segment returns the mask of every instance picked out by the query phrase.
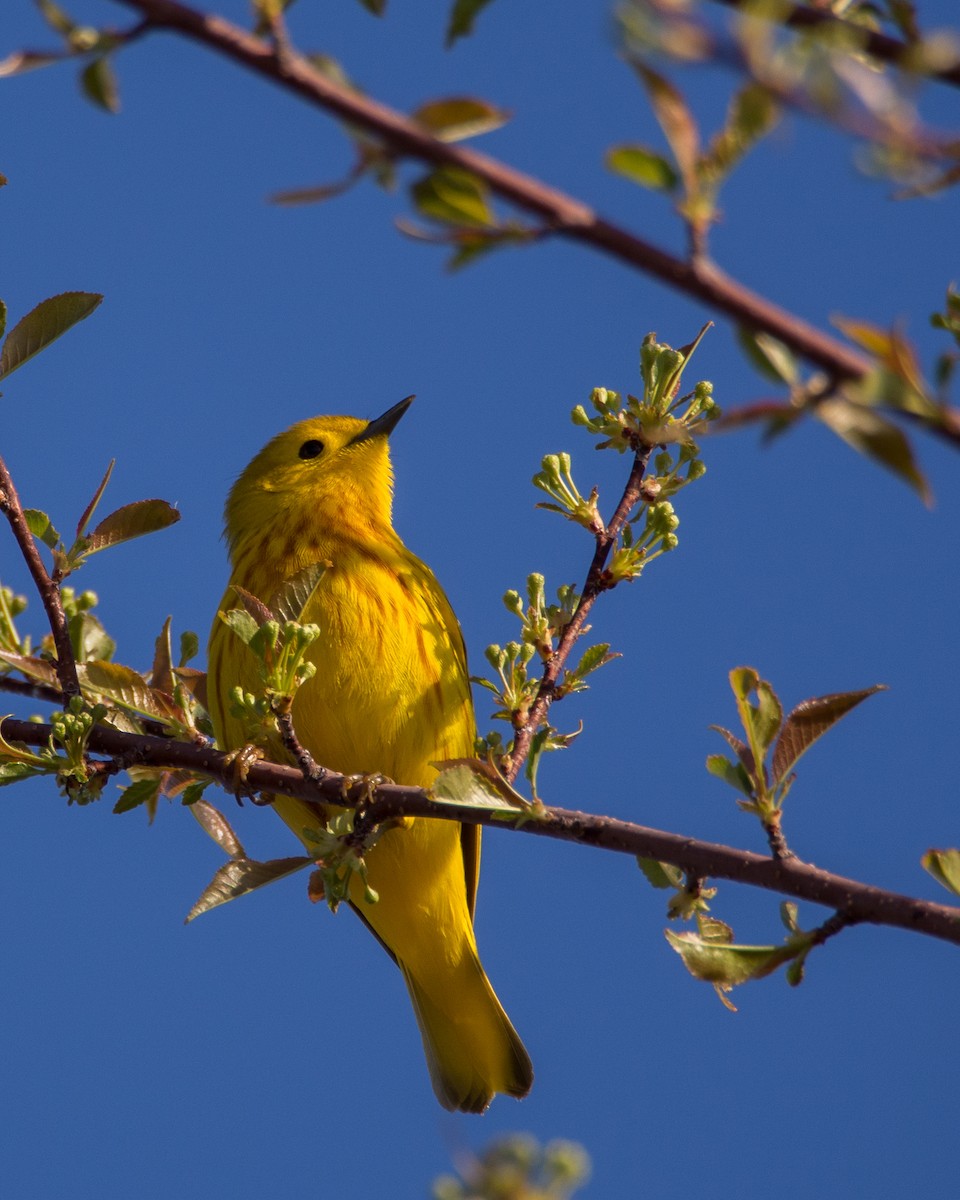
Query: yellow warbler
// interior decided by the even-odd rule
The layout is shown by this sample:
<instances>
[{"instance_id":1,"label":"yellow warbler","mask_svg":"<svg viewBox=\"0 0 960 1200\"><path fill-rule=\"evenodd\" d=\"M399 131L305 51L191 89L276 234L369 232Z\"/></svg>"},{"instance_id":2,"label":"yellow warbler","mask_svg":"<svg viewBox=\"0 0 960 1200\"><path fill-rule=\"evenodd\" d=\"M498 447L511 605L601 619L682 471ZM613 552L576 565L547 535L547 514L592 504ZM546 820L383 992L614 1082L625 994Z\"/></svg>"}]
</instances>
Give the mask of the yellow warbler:
<instances>
[{"instance_id":1,"label":"yellow warbler","mask_svg":"<svg viewBox=\"0 0 960 1200\"><path fill-rule=\"evenodd\" d=\"M341 415L305 420L274 438L243 471L228 496L224 518L233 572L221 608L236 608L235 583L268 603L284 582L314 563L328 564L300 619L320 626L321 634L307 652L318 671L296 693L292 716L300 740L320 764L346 774L382 774L403 784L428 786L437 773L433 762L472 755L475 727L462 633L448 601L429 568L406 548L391 525L392 476L387 437L410 404L412 396L370 423ZM533 1083L531 1061L486 977L478 957L472 921L479 872L480 828L418 817L385 832L367 855L368 880L380 901L366 903L361 881L354 875L349 894L351 904L401 968L412 1000L435 1092L445 1108L482 1112L497 1092L523 1097ZM258 690L258 667L252 652L218 619L210 636L208 697L218 741L229 750L244 744L243 724L230 710L230 689ZM274 807L311 853L308 831L323 828L324 812L319 806L277 796Z\"/></svg>"}]
</instances>

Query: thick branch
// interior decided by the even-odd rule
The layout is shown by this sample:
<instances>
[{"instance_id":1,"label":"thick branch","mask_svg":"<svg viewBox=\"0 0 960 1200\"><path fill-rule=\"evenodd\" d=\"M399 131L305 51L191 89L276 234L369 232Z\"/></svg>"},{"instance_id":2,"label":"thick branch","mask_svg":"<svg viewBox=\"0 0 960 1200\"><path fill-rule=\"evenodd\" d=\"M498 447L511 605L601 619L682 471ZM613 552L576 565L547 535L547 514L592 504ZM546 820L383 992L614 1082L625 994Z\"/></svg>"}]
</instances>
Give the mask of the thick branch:
<instances>
[{"instance_id":1,"label":"thick branch","mask_svg":"<svg viewBox=\"0 0 960 1200\"><path fill-rule=\"evenodd\" d=\"M913 898L838 876L797 859L777 860L757 853L703 841L607 817L549 807L536 816L516 816L435 802L426 790L386 784L376 787L372 809L368 783L361 781L345 788L344 777L330 772L320 781L307 780L297 768L259 761L250 766L245 785L260 792L284 794L311 801L365 807L367 820L380 822L399 816L426 816L494 827L508 826L525 833L673 863L692 876L724 878L833 908L845 923L870 923L907 929L960 945L960 909ZM124 763L191 770L213 777L231 792L236 786L234 759L209 746L125 733L103 725L93 729L88 742L91 751L124 759ZM46 745L51 733L50 726L7 718L1 723L4 738L36 746Z\"/></svg>"},{"instance_id":2,"label":"thick branch","mask_svg":"<svg viewBox=\"0 0 960 1200\"><path fill-rule=\"evenodd\" d=\"M56 669L64 701L81 693L73 650L57 583L47 571L40 556L35 540L27 524L17 491L5 463L0 458L0 511L6 516L36 586L47 615L57 655Z\"/></svg>"},{"instance_id":3,"label":"thick branch","mask_svg":"<svg viewBox=\"0 0 960 1200\"><path fill-rule=\"evenodd\" d=\"M499 196L542 219L555 232L597 248L748 326L769 332L805 359L839 378L860 378L870 370L870 360L853 349L741 285L705 259L681 260L597 215L588 205L473 149L438 140L410 118L331 81L300 56L289 52L278 55L270 41L258 38L218 16L207 15L170 0L118 0L142 13L153 26L182 33L374 135L395 154L437 165L456 166L483 179Z\"/></svg>"}]
</instances>

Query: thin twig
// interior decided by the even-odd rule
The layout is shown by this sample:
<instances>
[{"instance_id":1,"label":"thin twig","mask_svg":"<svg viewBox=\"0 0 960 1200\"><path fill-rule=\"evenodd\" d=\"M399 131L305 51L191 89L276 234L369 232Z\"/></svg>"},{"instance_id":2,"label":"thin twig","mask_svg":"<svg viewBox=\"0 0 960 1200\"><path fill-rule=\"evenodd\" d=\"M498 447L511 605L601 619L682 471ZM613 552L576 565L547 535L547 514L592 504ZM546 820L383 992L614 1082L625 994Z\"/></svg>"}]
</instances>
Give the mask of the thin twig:
<instances>
[{"instance_id":1,"label":"thin twig","mask_svg":"<svg viewBox=\"0 0 960 1200\"><path fill-rule=\"evenodd\" d=\"M514 817L502 810L490 811L435 801L428 790L384 783L376 788L372 818L379 823L405 816L424 816L498 828L510 827L519 832L667 862L696 877L723 878L833 908L846 923L863 922L906 929L960 945L960 909L904 895L833 874L795 857L782 861L758 853L695 839L613 818L547 806L533 815L527 811ZM90 752L111 756L122 755L125 762L160 768L183 768L212 777L231 793L236 784L234 757L204 745L125 733L107 726L96 726L87 739ZM249 765L245 785L262 793L286 795L316 802L352 807L370 804L370 786L329 771L320 783L307 780L298 768L260 760ZM8 718L1 723L5 739L35 746L48 745L51 726Z\"/></svg>"},{"instance_id":2,"label":"thin twig","mask_svg":"<svg viewBox=\"0 0 960 1200\"><path fill-rule=\"evenodd\" d=\"M283 712L274 710L283 745L286 750L293 756L305 778L316 782L322 779L327 773L325 768L317 764L308 750L301 743L296 733L290 711Z\"/></svg>"},{"instance_id":3,"label":"thin twig","mask_svg":"<svg viewBox=\"0 0 960 1200\"><path fill-rule=\"evenodd\" d=\"M859 922L857 918L845 912L836 912L812 932L812 945L821 945L847 928Z\"/></svg>"},{"instance_id":4,"label":"thin twig","mask_svg":"<svg viewBox=\"0 0 960 1200\"><path fill-rule=\"evenodd\" d=\"M49 574L41 558L34 538L27 524L22 507L12 479L4 461L0 457L0 510L7 518L46 611L57 655L56 670L65 703L81 693L73 650L57 581Z\"/></svg>"},{"instance_id":5,"label":"thin twig","mask_svg":"<svg viewBox=\"0 0 960 1200\"><path fill-rule=\"evenodd\" d=\"M555 695L560 673L581 633L596 599L609 585L604 578L606 563L619 535L640 498L643 477L653 447L645 446L636 452L629 477L614 514L606 526L595 532L596 546L574 614L563 630L556 649L545 665L536 696L521 725L515 732L513 747L504 766L507 779L512 782L516 779L528 755L535 734L544 722Z\"/></svg>"}]
</instances>

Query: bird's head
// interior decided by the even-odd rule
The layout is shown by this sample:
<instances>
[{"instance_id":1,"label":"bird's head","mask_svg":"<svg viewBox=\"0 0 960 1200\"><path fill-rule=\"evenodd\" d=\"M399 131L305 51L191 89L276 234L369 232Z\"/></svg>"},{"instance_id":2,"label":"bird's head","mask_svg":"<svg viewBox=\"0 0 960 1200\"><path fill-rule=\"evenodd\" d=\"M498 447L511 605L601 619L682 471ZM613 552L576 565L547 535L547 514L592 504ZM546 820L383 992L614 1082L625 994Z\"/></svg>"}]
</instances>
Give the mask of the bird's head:
<instances>
[{"instance_id":1,"label":"bird's head","mask_svg":"<svg viewBox=\"0 0 960 1200\"><path fill-rule=\"evenodd\" d=\"M320 539L391 528L392 478L388 436L414 399L411 395L371 422L347 416L320 416L301 421L273 438L245 468L230 491L225 508L225 531L231 553L247 539L306 537Z\"/></svg>"}]
</instances>

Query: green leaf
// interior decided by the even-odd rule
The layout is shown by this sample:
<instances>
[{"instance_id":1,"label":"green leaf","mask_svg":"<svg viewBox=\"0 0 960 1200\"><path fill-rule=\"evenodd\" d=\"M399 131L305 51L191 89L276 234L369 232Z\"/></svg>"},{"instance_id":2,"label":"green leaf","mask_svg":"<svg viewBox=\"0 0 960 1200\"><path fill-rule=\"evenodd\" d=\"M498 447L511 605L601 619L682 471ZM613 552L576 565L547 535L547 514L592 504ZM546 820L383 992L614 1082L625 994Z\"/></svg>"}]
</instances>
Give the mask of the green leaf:
<instances>
[{"instance_id":1,"label":"green leaf","mask_svg":"<svg viewBox=\"0 0 960 1200\"><path fill-rule=\"evenodd\" d=\"M119 94L116 77L108 55L101 55L92 59L79 75L82 93L97 106L114 115L120 111Z\"/></svg>"},{"instance_id":2,"label":"green leaf","mask_svg":"<svg viewBox=\"0 0 960 1200\"><path fill-rule=\"evenodd\" d=\"M472 227L491 228L495 223L488 201L489 189L485 183L471 173L452 167L446 167L435 170L412 185L411 192L415 207L421 214L441 223Z\"/></svg>"},{"instance_id":3,"label":"green leaf","mask_svg":"<svg viewBox=\"0 0 960 1200\"><path fill-rule=\"evenodd\" d=\"M190 661L198 655L199 651L199 639L197 634L193 631L187 630L180 634L180 655L178 666L181 668L185 667Z\"/></svg>"},{"instance_id":4,"label":"green leaf","mask_svg":"<svg viewBox=\"0 0 960 1200\"><path fill-rule=\"evenodd\" d=\"M753 783L742 762L733 763L723 755L713 754L706 758L706 767L708 772L721 779L733 788L749 798L753 793Z\"/></svg>"},{"instance_id":5,"label":"green leaf","mask_svg":"<svg viewBox=\"0 0 960 1200\"><path fill-rule=\"evenodd\" d=\"M411 115L414 120L426 127L439 141L454 142L500 128L510 119L511 113L496 107L488 102L477 98L454 96L426 103L418 107Z\"/></svg>"},{"instance_id":6,"label":"green leaf","mask_svg":"<svg viewBox=\"0 0 960 1200\"><path fill-rule=\"evenodd\" d=\"M481 10L489 4L492 0L454 0L446 35L446 44L448 48L458 39L471 34L476 19Z\"/></svg>"},{"instance_id":7,"label":"green leaf","mask_svg":"<svg viewBox=\"0 0 960 1200\"><path fill-rule=\"evenodd\" d=\"M24 509L24 517L31 533L50 549L55 548L61 541L61 537L46 513L36 509Z\"/></svg>"},{"instance_id":8,"label":"green leaf","mask_svg":"<svg viewBox=\"0 0 960 1200\"><path fill-rule=\"evenodd\" d=\"M186 917L185 923L191 922L198 916L216 907L316 864L312 857L297 856L262 862L246 858L232 859L220 867ZM190 809L195 812L197 804Z\"/></svg>"},{"instance_id":9,"label":"green leaf","mask_svg":"<svg viewBox=\"0 0 960 1200\"><path fill-rule=\"evenodd\" d=\"M540 803L537 786L538 771L543 754L555 748L551 743L551 735L554 731L547 725L537 730L531 741L526 761L524 765L524 773L530 785L531 793L534 803Z\"/></svg>"},{"instance_id":10,"label":"green leaf","mask_svg":"<svg viewBox=\"0 0 960 1200\"><path fill-rule=\"evenodd\" d=\"M782 720L782 705L769 683L761 679L754 668L734 668L729 676L732 689L736 698L738 710L758 771L767 751L777 734ZM757 700L756 705L750 704L749 696L755 693Z\"/></svg>"},{"instance_id":11,"label":"green leaf","mask_svg":"<svg viewBox=\"0 0 960 1200\"><path fill-rule=\"evenodd\" d=\"M15 325L8 335L0 352L0 379L7 376L66 332L70 327L89 316L102 301L102 295L82 292L66 292L42 301Z\"/></svg>"},{"instance_id":12,"label":"green leaf","mask_svg":"<svg viewBox=\"0 0 960 1200\"><path fill-rule=\"evenodd\" d=\"M960 850L952 848L944 850L929 849L921 858L921 865L944 887L956 895L960 895Z\"/></svg>"},{"instance_id":13,"label":"green leaf","mask_svg":"<svg viewBox=\"0 0 960 1200\"><path fill-rule=\"evenodd\" d=\"M259 630L260 626L256 620L246 611L242 609L234 609L227 611L218 611L218 618L233 631L245 645L249 645Z\"/></svg>"},{"instance_id":14,"label":"green leaf","mask_svg":"<svg viewBox=\"0 0 960 1200\"><path fill-rule=\"evenodd\" d=\"M279 621L301 621L309 603L313 597L326 569L327 563L319 562L309 565L286 581L270 600L269 608Z\"/></svg>"},{"instance_id":15,"label":"green leaf","mask_svg":"<svg viewBox=\"0 0 960 1200\"><path fill-rule=\"evenodd\" d=\"M700 165L702 176L715 186L725 177L756 141L770 131L779 119L780 109L766 88L757 83L750 83L738 91L732 98L725 126L713 137Z\"/></svg>"},{"instance_id":16,"label":"green leaf","mask_svg":"<svg viewBox=\"0 0 960 1200\"><path fill-rule=\"evenodd\" d=\"M19 782L25 779L45 774L53 774L57 768L53 765L47 768L36 767L24 762L0 762L0 787Z\"/></svg>"},{"instance_id":17,"label":"green leaf","mask_svg":"<svg viewBox=\"0 0 960 1200\"><path fill-rule=\"evenodd\" d=\"M776 383L796 384L799 380L799 370L798 361L792 351L782 342L763 331L753 330L740 325L737 330L738 342L753 365L762 375Z\"/></svg>"},{"instance_id":18,"label":"green leaf","mask_svg":"<svg viewBox=\"0 0 960 1200\"><path fill-rule=\"evenodd\" d=\"M779 732L783 717L782 706L776 694L768 682L761 680L757 686L757 705L755 711L754 725L759 743L764 753L773 742Z\"/></svg>"},{"instance_id":19,"label":"green leaf","mask_svg":"<svg viewBox=\"0 0 960 1200\"><path fill-rule=\"evenodd\" d=\"M735 986L770 975L783 963L796 957L797 949L793 946L758 946L738 945L711 940L693 932L676 933L665 929L666 939L680 956L688 970L695 978L728 987Z\"/></svg>"},{"instance_id":20,"label":"green leaf","mask_svg":"<svg viewBox=\"0 0 960 1200\"><path fill-rule=\"evenodd\" d=\"M491 763L476 759L465 759L448 760L431 764L438 768L440 772L429 788L430 795L436 801L462 807L530 814L532 806L522 795L513 789Z\"/></svg>"},{"instance_id":21,"label":"green leaf","mask_svg":"<svg viewBox=\"0 0 960 1200\"><path fill-rule=\"evenodd\" d=\"M886 685L876 685L870 688L851 692L831 694L801 702L787 716L773 754L772 769L774 780L778 783L788 775L802 755L839 720L868 697L886 689Z\"/></svg>"},{"instance_id":22,"label":"green leaf","mask_svg":"<svg viewBox=\"0 0 960 1200\"><path fill-rule=\"evenodd\" d=\"M115 651L116 643L106 632L99 618L89 611L81 611L74 614L68 621L68 629L75 658L80 662L92 660L110 660Z\"/></svg>"},{"instance_id":23,"label":"green leaf","mask_svg":"<svg viewBox=\"0 0 960 1200\"><path fill-rule=\"evenodd\" d=\"M89 535L85 553L91 554L132 539L158 531L180 521L180 513L167 502L159 499L146 499L125 505L102 520Z\"/></svg>"},{"instance_id":24,"label":"green leaf","mask_svg":"<svg viewBox=\"0 0 960 1200\"><path fill-rule=\"evenodd\" d=\"M672 864L638 856L637 862L640 869L649 883L656 889L678 889L684 886L685 880L683 871L679 868Z\"/></svg>"},{"instance_id":25,"label":"green leaf","mask_svg":"<svg viewBox=\"0 0 960 1200\"><path fill-rule=\"evenodd\" d=\"M576 667L571 674L580 679L621 656L619 653L609 653L609 643L604 643L592 646L585 650Z\"/></svg>"},{"instance_id":26,"label":"green leaf","mask_svg":"<svg viewBox=\"0 0 960 1200\"><path fill-rule=\"evenodd\" d=\"M606 155L605 161L608 169L648 189L669 192L675 189L679 181L677 173L672 164L662 155L647 147L636 144L623 144L611 148Z\"/></svg>"},{"instance_id":27,"label":"green leaf","mask_svg":"<svg viewBox=\"0 0 960 1200\"><path fill-rule=\"evenodd\" d=\"M119 799L113 809L113 814L121 814L132 810L144 804L150 804L156 801L160 792L161 781L159 777L140 779L124 788Z\"/></svg>"},{"instance_id":28,"label":"green leaf","mask_svg":"<svg viewBox=\"0 0 960 1200\"><path fill-rule=\"evenodd\" d=\"M201 800L204 792L207 787L211 785L212 780L197 780L186 787L183 792L181 798L182 805L189 808L198 804Z\"/></svg>"},{"instance_id":29,"label":"green leaf","mask_svg":"<svg viewBox=\"0 0 960 1200\"><path fill-rule=\"evenodd\" d=\"M819 402L813 410L818 418L859 453L891 471L914 488L927 506L931 505L931 495L928 483L916 464L910 443L902 431L890 421L871 409L840 398L833 398Z\"/></svg>"}]
</instances>

